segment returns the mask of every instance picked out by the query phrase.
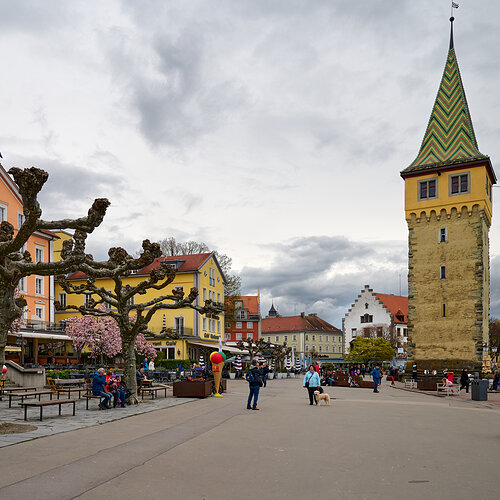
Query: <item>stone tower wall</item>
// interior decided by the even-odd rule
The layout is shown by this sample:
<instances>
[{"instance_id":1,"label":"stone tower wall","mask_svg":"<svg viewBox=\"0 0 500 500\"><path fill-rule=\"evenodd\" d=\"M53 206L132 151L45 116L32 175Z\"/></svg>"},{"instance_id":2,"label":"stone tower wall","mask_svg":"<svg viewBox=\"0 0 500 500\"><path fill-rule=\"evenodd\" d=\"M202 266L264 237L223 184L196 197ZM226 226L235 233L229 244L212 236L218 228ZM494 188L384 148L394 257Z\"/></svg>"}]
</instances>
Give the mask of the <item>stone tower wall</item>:
<instances>
[{"instance_id":1,"label":"stone tower wall","mask_svg":"<svg viewBox=\"0 0 500 500\"><path fill-rule=\"evenodd\" d=\"M454 207L448 214L444 209L438 214L433 210L429 213L423 213L418 217L413 212L407 221L409 230L409 300L408 347L409 365L415 361L420 374L424 369L441 371L445 368L456 371L465 367L475 371L482 367L482 343L488 341L489 293L489 221L483 211L474 206L470 212L464 206L460 212ZM440 243L440 231L444 227L447 231L447 242ZM440 278L441 265L445 267L446 277ZM443 303L446 309L443 318Z\"/></svg>"}]
</instances>

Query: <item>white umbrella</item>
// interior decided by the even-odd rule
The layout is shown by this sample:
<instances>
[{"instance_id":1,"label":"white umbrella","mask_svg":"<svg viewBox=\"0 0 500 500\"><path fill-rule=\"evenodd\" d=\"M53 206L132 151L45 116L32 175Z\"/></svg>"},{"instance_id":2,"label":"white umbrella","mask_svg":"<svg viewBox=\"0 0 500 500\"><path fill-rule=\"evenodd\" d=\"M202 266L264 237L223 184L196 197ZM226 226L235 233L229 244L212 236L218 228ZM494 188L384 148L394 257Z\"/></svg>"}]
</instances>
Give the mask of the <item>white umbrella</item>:
<instances>
[{"instance_id":1,"label":"white umbrella","mask_svg":"<svg viewBox=\"0 0 500 500\"><path fill-rule=\"evenodd\" d=\"M287 370L290 370L292 367L292 363L291 356L288 356L286 359L285 365Z\"/></svg>"},{"instance_id":2,"label":"white umbrella","mask_svg":"<svg viewBox=\"0 0 500 500\"><path fill-rule=\"evenodd\" d=\"M237 371L241 371L242 367L241 355L238 354L234 363L234 367Z\"/></svg>"},{"instance_id":3,"label":"white umbrella","mask_svg":"<svg viewBox=\"0 0 500 500\"><path fill-rule=\"evenodd\" d=\"M300 371L301 367L301 362L299 357L297 357L295 361L295 369L299 371Z\"/></svg>"},{"instance_id":4,"label":"white umbrella","mask_svg":"<svg viewBox=\"0 0 500 500\"><path fill-rule=\"evenodd\" d=\"M204 369L205 367L204 359L203 355L200 355L199 362L201 368Z\"/></svg>"}]
</instances>

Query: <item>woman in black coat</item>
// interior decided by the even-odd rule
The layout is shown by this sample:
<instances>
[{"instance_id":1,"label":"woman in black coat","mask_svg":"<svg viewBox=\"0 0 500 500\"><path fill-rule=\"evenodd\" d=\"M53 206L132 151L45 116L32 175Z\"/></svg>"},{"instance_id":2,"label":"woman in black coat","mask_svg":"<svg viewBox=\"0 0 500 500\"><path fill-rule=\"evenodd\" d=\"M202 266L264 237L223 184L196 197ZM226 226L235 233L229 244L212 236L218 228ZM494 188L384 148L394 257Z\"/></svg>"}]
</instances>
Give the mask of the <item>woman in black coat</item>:
<instances>
[{"instance_id":1,"label":"woman in black coat","mask_svg":"<svg viewBox=\"0 0 500 500\"><path fill-rule=\"evenodd\" d=\"M466 393L470 392L469 391L469 384L470 384L468 372L467 368L464 368L462 371L460 379L460 385L461 383L460 390L465 387L466 389Z\"/></svg>"}]
</instances>

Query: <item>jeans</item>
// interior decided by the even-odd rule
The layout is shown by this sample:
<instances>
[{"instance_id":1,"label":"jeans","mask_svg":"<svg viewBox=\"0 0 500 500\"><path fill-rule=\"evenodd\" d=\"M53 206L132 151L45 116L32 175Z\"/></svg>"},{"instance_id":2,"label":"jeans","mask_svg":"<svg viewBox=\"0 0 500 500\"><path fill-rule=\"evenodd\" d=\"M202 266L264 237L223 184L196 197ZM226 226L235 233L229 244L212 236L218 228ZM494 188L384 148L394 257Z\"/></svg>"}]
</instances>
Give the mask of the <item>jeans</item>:
<instances>
[{"instance_id":1,"label":"jeans","mask_svg":"<svg viewBox=\"0 0 500 500\"><path fill-rule=\"evenodd\" d=\"M374 391L372 392L378 392L378 387L380 384L380 379L376 379L375 377L374 382Z\"/></svg>"},{"instance_id":2,"label":"jeans","mask_svg":"<svg viewBox=\"0 0 500 500\"><path fill-rule=\"evenodd\" d=\"M262 380L263 378L263 387L266 387L267 383L267 375L263 375Z\"/></svg>"},{"instance_id":3,"label":"jeans","mask_svg":"<svg viewBox=\"0 0 500 500\"><path fill-rule=\"evenodd\" d=\"M314 397L314 391L315 391L319 388L315 387L307 387L310 403L311 405L315 403L315 402L317 403Z\"/></svg>"},{"instance_id":4,"label":"jeans","mask_svg":"<svg viewBox=\"0 0 500 500\"><path fill-rule=\"evenodd\" d=\"M93 393L93 395L98 395L104 398L105 398L104 405L108 407L109 408L110 407L110 403L112 396L112 394L111 393L107 393L103 391L94 390Z\"/></svg>"},{"instance_id":5,"label":"jeans","mask_svg":"<svg viewBox=\"0 0 500 500\"><path fill-rule=\"evenodd\" d=\"M123 390L116 390L113 396L114 396L114 406L116 407L118 403L118 400L120 400L122 408L124 405L125 407L125 391Z\"/></svg>"},{"instance_id":6,"label":"jeans","mask_svg":"<svg viewBox=\"0 0 500 500\"><path fill-rule=\"evenodd\" d=\"M258 386L250 386L249 389L250 390L247 404L247 408L251 408L252 406L252 397L253 399L253 408L256 408L259 394L260 386L256 385Z\"/></svg>"}]
</instances>

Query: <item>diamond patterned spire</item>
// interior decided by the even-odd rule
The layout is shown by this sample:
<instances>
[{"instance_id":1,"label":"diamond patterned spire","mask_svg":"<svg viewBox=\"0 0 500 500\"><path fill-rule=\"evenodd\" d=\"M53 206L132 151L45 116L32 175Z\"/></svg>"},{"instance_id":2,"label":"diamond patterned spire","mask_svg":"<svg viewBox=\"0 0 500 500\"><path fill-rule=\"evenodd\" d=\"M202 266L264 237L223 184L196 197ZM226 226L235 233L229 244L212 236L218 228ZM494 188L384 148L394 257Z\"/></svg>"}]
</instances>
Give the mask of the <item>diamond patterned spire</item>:
<instances>
[{"instance_id":1,"label":"diamond patterned spire","mask_svg":"<svg viewBox=\"0 0 500 500\"><path fill-rule=\"evenodd\" d=\"M444 71L436 99L418 156L402 173L406 173L449 165L489 158L479 151L469 111L453 44L453 30L450 39L450 46Z\"/></svg>"}]
</instances>

